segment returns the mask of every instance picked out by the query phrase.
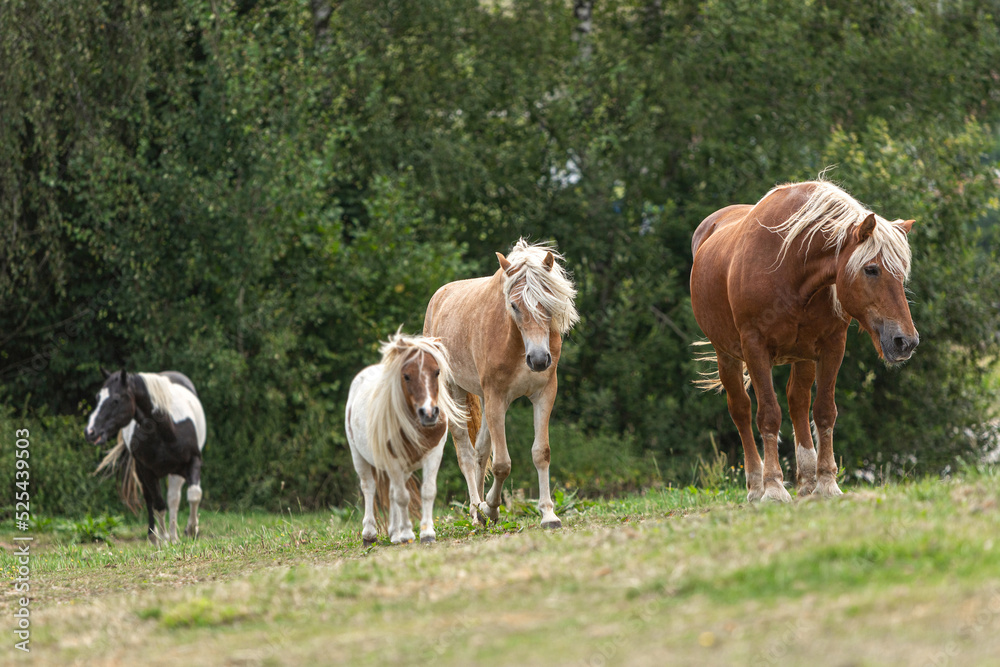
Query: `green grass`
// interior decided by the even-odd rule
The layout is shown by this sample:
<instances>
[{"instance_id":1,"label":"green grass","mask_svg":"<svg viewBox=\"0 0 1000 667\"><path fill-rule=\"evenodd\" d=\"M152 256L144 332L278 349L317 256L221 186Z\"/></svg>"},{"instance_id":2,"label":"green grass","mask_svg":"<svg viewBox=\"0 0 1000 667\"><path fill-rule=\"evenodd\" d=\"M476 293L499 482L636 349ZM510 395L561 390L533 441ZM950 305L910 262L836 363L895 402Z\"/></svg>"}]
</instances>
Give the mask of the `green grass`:
<instances>
[{"instance_id":1,"label":"green grass","mask_svg":"<svg viewBox=\"0 0 1000 667\"><path fill-rule=\"evenodd\" d=\"M743 490L660 489L611 501L587 502L563 495L563 531L543 531L524 503L513 501L497 528L472 527L457 508L443 508L437 520L438 544L361 548L359 517L350 513L202 514L202 539L156 550L141 541L142 527L131 522L105 542L81 544L55 530L36 533L32 563L33 663L265 664L769 664L872 665L993 664L1000 647L1000 477L992 470L970 470L954 481L923 480L880 488L854 488L840 501L800 501L787 506L743 505ZM11 532L0 532L0 571L11 572ZM0 617L9 618L13 595L0 601ZM8 640L0 655L14 652Z\"/></svg>"}]
</instances>

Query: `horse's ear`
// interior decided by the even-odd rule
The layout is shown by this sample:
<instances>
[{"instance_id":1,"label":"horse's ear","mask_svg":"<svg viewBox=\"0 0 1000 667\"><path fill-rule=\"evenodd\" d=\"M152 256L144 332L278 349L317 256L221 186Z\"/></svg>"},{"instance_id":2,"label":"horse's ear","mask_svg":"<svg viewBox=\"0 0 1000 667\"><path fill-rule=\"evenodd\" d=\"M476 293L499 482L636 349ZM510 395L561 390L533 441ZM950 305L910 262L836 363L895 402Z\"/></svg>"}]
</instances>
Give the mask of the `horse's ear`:
<instances>
[{"instance_id":1,"label":"horse's ear","mask_svg":"<svg viewBox=\"0 0 1000 667\"><path fill-rule=\"evenodd\" d=\"M105 379L109 378L112 374L110 371L106 370L103 366L99 366L100 371Z\"/></svg>"},{"instance_id":2,"label":"horse's ear","mask_svg":"<svg viewBox=\"0 0 1000 667\"><path fill-rule=\"evenodd\" d=\"M876 219L874 214L870 213L858 226L856 230L856 239L859 244L870 238L876 226Z\"/></svg>"},{"instance_id":3,"label":"horse's ear","mask_svg":"<svg viewBox=\"0 0 1000 667\"><path fill-rule=\"evenodd\" d=\"M511 266L511 264L502 253L496 251L496 255L500 265L501 269L505 272L507 272Z\"/></svg>"},{"instance_id":4,"label":"horse's ear","mask_svg":"<svg viewBox=\"0 0 1000 667\"><path fill-rule=\"evenodd\" d=\"M547 271L551 271L554 264L554 257L552 252L547 252L545 257L543 261L543 265Z\"/></svg>"},{"instance_id":5,"label":"horse's ear","mask_svg":"<svg viewBox=\"0 0 1000 667\"><path fill-rule=\"evenodd\" d=\"M897 226L900 227L905 234L909 233L915 220L906 220L898 223L897 222Z\"/></svg>"},{"instance_id":6,"label":"horse's ear","mask_svg":"<svg viewBox=\"0 0 1000 667\"><path fill-rule=\"evenodd\" d=\"M125 368L123 367L120 372L120 380L123 384L123 385L127 386L127 372Z\"/></svg>"}]
</instances>

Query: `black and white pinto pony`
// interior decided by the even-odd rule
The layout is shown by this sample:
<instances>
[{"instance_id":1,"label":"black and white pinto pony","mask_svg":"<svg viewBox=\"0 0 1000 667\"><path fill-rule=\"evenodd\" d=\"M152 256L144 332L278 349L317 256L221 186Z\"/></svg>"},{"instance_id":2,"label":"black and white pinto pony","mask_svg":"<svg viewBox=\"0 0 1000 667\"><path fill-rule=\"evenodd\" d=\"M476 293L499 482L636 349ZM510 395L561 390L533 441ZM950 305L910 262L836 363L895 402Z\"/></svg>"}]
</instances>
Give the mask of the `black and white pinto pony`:
<instances>
[{"instance_id":1,"label":"black and white pinto pony","mask_svg":"<svg viewBox=\"0 0 1000 667\"><path fill-rule=\"evenodd\" d=\"M381 506L389 506L389 539L394 544L414 542L415 537L408 512L411 502L421 501L420 542L434 542L433 505L436 494L436 479L446 441L448 425L467 418L465 411L456 404L447 390L451 375L447 352L438 338L403 335L397 332L381 347L382 363L365 368L353 379L346 408L345 430L364 497L363 544L368 547L375 543L377 533L374 506L377 495ZM418 490L410 474L419 467L423 468L421 485Z\"/></svg>"},{"instance_id":2,"label":"black and white pinto pony","mask_svg":"<svg viewBox=\"0 0 1000 667\"><path fill-rule=\"evenodd\" d=\"M192 381L179 372L145 373L108 372L103 370L106 380L97 396L97 405L89 418L85 433L88 442L99 444L115 439L117 443L106 455L96 471L118 468L121 476L121 496L127 507L138 514L140 488L148 511L148 538L155 545L161 541L178 542L177 519L182 486L188 482L187 498L191 509L184 535L195 538L198 534L198 506L202 497L200 479L202 452L206 438L206 422L204 412ZM160 481L164 477L168 478L167 502L164 503ZM164 512L169 508L169 534L164 525Z\"/></svg>"}]
</instances>

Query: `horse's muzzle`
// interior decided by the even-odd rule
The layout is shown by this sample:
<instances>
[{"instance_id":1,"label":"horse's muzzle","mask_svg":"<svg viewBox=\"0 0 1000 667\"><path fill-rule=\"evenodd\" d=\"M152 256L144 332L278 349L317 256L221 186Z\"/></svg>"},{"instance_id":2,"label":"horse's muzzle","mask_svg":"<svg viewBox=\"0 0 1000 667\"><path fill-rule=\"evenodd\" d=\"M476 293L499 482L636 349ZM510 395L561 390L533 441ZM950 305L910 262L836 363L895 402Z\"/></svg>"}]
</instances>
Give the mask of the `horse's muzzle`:
<instances>
[{"instance_id":1,"label":"horse's muzzle","mask_svg":"<svg viewBox=\"0 0 1000 667\"><path fill-rule=\"evenodd\" d=\"M912 336L905 334L897 324L890 324L884 327L880 335L880 341L884 358L889 363L899 363L908 360L919 343L919 336L915 330Z\"/></svg>"},{"instance_id":2,"label":"horse's muzzle","mask_svg":"<svg viewBox=\"0 0 1000 667\"><path fill-rule=\"evenodd\" d=\"M526 354L525 361L530 370L536 372L540 372L544 371L550 367L552 362L551 354L543 350L534 350Z\"/></svg>"},{"instance_id":3,"label":"horse's muzzle","mask_svg":"<svg viewBox=\"0 0 1000 667\"><path fill-rule=\"evenodd\" d=\"M423 407L418 408L417 413L418 419L421 425L425 427L433 426L437 423L440 412L439 406L435 406L429 410Z\"/></svg>"},{"instance_id":4,"label":"horse's muzzle","mask_svg":"<svg viewBox=\"0 0 1000 667\"><path fill-rule=\"evenodd\" d=\"M89 443L97 445L102 443L105 439L104 434L93 429L87 428L85 431L85 438Z\"/></svg>"}]
</instances>

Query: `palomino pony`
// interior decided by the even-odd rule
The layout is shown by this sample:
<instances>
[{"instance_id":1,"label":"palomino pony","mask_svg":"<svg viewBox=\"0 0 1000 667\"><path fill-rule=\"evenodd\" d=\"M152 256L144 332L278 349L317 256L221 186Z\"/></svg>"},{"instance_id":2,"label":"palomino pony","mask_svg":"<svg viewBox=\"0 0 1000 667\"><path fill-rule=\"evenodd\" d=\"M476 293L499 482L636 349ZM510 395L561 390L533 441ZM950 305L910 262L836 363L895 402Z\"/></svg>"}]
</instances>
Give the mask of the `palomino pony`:
<instances>
[{"instance_id":1,"label":"palomino pony","mask_svg":"<svg viewBox=\"0 0 1000 667\"><path fill-rule=\"evenodd\" d=\"M436 494L436 479L447 435L448 424L466 419L466 414L451 398L447 390L450 373L447 353L439 340L397 333L381 346L382 359L380 364L367 367L356 376L350 388L345 417L345 428L354 464L360 480L365 504L362 535L364 547L374 544L377 534L374 507L376 492L389 506L389 537L393 544L413 542L415 538L407 511L411 495L407 488L411 473L422 465L420 542L434 542L433 505Z\"/></svg>"},{"instance_id":2,"label":"palomino pony","mask_svg":"<svg viewBox=\"0 0 1000 667\"><path fill-rule=\"evenodd\" d=\"M450 355L454 375L451 391L457 403L468 406L472 418L465 424L454 424L453 431L459 464L468 484L473 518L498 520L502 486L510 472L511 464L505 437L505 412L517 397L527 396L534 406L534 441L531 454L538 474L541 526L548 528L560 528L549 488L550 451L547 426L557 391L557 368L563 335L579 320L574 304L576 289L559 262L563 258L547 245L530 245L521 238L506 257L497 252L500 268L493 276L453 282L441 287L430 300L425 316L424 335L440 336ZM494 479L490 491L482 497L491 454ZM480 413L479 402L473 395L484 398L485 425L477 434Z\"/></svg>"},{"instance_id":3,"label":"palomino pony","mask_svg":"<svg viewBox=\"0 0 1000 667\"><path fill-rule=\"evenodd\" d=\"M833 431L837 413L834 397L836 379L844 354L850 319L856 319L886 363L896 364L909 358L919 341L908 307L904 284L909 275L911 255L907 237L914 220L890 222L874 214L831 182L817 181L777 186L754 205L732 205L712 214L699 225L692 240L691 300L696 319L715 350L719 377L700 384L726 390L729 412L738 429L744 449L748 500L789 501L778 457L778 435L782 415L772 384L771 367L780 364L792 364L786 392L795 435L798 495L840 496L833 447ZM745 386L744 363L758 399L757 426L764 444L763 463L756 447L751 424L751 402ZM818 458L808 423L813 382L818 386L812 412L819 449Z\"/></svg>"},{"instance_id":4,"label":"palomino pony","mask_svg":"<svg viewBox=\"0 0 1000 667\"><path fill-rule=\"evenodd\" d=\"M181 490L185 480L189 485L187 496L190 512L185 534L196 539L198 533L198 508L202 495L200 475L206 432L205 416L193 384L185 375L174 371L128 374L124 369L115 373L104 372L106 380L97 397L98 403L89 418L84 434L89 442L99 444L116 438L118 444L107 453L97 470L120 467L122 479L121 494L127 507L138 513L140 486L148 511L148 538L154 545L164 538L168 542L178 542L177 521ZM167 504L163 499L160 482L163 477L168 477ZM164 509L169 509L169 534L164 528Z\"/></svg>"}]
</instances>

